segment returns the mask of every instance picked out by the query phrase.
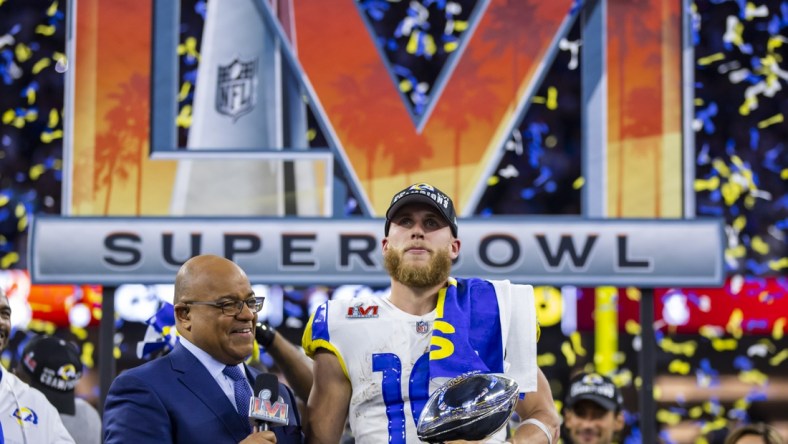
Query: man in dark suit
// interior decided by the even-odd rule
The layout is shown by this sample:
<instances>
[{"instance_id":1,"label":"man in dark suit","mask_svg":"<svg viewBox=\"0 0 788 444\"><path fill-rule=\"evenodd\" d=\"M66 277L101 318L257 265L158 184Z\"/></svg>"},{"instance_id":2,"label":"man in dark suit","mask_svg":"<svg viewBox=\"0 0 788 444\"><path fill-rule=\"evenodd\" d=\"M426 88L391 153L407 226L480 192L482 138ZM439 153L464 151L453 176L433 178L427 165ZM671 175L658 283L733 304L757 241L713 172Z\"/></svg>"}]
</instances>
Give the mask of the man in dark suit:
<instances>
[{"instance_id":1,"label":"man in dark suit","mask_svg":"<svg viewBox=\"0 0 788 444\"><path fill-rule=\"evenodd\" d=\"M289 425L254 433L247 417L249 401L252 396L251 383L259 372L244 365L244 360L252 354L257 313L262 307L262 298L256 298L245 272L234 263L219 256L203 255L192 258L183 265L176 276L174 302L176 326L181 338L172 352L165 356L124 372L114 380L106 399L104 415L105 443L273 443L286 444L303 442L300 419L291 389L280 383L280 395L289 406Z\"/></svg>"}]
</instances>

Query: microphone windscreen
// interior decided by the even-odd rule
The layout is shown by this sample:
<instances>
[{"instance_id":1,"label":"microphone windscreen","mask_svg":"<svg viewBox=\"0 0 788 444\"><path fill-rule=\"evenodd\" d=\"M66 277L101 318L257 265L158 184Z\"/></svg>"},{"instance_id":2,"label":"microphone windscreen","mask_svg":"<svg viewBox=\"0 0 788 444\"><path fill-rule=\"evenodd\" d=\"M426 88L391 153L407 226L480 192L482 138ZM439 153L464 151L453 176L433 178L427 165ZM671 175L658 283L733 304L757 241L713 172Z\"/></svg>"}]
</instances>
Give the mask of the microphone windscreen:
<instances>
[{"instance_id":1,"label":"microphone windscreen","mask_svg":"<svg viewBox=\"0 0 788 444\"><path fill-rule=\"evenodd\" d=\"M263 399L267 399L274 403L278 402L279 394L279 381L276 375L269 373L262 373L256 377L254 385L254 396ZM265 393L266 389L269 393Z\"/></svg>"}]
</instances>

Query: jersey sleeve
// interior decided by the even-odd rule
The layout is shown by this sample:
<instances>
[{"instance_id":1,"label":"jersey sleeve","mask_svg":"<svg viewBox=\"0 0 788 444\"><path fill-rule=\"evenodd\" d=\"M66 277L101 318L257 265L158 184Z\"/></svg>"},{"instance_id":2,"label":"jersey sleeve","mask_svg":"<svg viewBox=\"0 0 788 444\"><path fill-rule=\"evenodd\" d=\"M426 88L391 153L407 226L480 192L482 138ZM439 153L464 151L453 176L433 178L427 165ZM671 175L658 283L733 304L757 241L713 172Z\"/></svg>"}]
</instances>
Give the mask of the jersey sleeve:
<instances>
[{"instance_id":1,"label":"jersey sleeve","mask_svg":"<svg viewBox=\"0 0 788 444\"><path fill-rule=\"evenodd\" d=\"M505 349L506 373L517 381L521 393L536 392L537 377L536 346L540 330L536 318L536 309L534 299L533 287L529 285L512 284L508 281L492 281L499 299L502 327L502 334L505 340Z\"/></svg>"}]
</instances>

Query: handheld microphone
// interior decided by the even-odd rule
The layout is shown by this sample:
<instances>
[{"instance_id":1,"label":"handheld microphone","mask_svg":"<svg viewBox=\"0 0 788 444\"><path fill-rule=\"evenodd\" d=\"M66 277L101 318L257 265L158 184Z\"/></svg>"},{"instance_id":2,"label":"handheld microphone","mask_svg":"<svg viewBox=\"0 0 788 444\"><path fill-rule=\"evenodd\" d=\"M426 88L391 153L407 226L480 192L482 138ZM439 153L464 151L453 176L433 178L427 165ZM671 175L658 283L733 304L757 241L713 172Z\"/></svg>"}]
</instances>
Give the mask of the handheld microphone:
<instances>
[{"instance_id":1,"label":"handheld microphone","mask_svg":"<svg viewBox=\"0 0 788 444\"><path fill-rule=\"evenodd\" d=\"M279 395L279 381L275 374L268 373L264 373L256 376L254 387L254 394L250 400L249 411L249 418L255 422L254 432L267 431L273 426L280 426L288 424L289 407Z\"/></svg>"}]
</instances>

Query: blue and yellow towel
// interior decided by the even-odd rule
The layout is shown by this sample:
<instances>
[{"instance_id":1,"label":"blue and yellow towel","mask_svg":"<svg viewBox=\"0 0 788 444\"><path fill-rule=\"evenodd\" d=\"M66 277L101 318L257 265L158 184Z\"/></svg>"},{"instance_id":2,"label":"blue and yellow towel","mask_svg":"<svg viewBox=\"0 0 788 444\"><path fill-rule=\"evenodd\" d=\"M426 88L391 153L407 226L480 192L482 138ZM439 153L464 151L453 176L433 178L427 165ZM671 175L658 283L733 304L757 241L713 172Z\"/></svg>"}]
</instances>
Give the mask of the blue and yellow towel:
<instances>
[{"instance_id":1,"label":"blue and yellow towel","mask_svg":"<svg viewBox=\"0 0 788 444\"><path fill-rule=\"evenodd\" d=\"M532 286L513 285L506 281L490 281L479 279L458 279L450 278L448 286L440 291L431 341L429 370L431 379L453 377L470 372L501 373L507 372L519 383L521 392L528 392L536 390L536 343L537 329Z\"/></svg>"}]
</instances>

